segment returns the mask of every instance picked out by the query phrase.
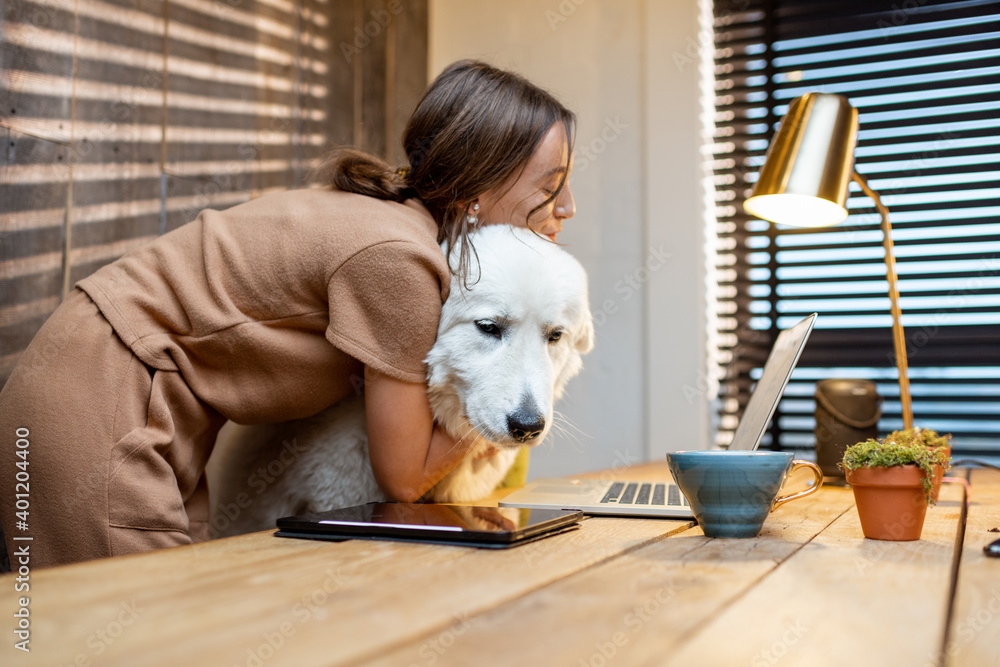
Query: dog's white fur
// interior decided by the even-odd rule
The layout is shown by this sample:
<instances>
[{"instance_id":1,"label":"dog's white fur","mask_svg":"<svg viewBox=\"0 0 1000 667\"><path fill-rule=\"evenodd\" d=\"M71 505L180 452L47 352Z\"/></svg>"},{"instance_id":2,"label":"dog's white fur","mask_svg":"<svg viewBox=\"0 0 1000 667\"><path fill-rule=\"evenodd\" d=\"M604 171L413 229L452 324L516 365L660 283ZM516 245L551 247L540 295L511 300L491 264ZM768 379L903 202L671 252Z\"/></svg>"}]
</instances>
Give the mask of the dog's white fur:
<instances>
[{"instance_id":1,"label":"dog's white fur","mask_svg":"<svg viewBox=\"0 0 1000 667\"><path fill-rule=\"evenodd\" d=\"M476 430L482 437L459 465L426 495L436 502L473 501L487 496L507 474L521 445L539 445L552 427L554 405L567 383L582 367L581 355L592 350L594 333L587 297L586 274L578 262L562 249L527 230L500 225L484 227L471 237L479 260L473 261L467 289L457 277L452 280L450 295L442 309L437 340L427 358L429 397L435 420L455 438ZM212 534L231 535L272 528L277 517L354 505L385 499L374 479L368 459L363 396L360 392L307 419L255 426L226 425L217 442L208 470L213 509Z\"/></svg>"}]
</instances>

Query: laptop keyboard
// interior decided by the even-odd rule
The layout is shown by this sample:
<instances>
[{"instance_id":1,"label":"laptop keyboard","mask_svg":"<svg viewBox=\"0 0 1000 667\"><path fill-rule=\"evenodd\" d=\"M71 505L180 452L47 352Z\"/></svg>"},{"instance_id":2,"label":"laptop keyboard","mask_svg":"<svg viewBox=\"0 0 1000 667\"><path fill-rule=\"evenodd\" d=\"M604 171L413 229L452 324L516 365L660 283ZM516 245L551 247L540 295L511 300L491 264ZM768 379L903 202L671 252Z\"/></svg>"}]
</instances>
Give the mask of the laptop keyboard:
<instances>
[{"instance_id":1,"label":"laptop keyboard","mask_svg":"<svg viewBox=\"0 0 1000 667\"><path fill-rule=\"evenodd\" d=\"M659 506L688 506L687 500L680 492L678 487L674 484L630 482L614 482L600 502L602 503L629 504Z\"/></svg>"}]
</instances>

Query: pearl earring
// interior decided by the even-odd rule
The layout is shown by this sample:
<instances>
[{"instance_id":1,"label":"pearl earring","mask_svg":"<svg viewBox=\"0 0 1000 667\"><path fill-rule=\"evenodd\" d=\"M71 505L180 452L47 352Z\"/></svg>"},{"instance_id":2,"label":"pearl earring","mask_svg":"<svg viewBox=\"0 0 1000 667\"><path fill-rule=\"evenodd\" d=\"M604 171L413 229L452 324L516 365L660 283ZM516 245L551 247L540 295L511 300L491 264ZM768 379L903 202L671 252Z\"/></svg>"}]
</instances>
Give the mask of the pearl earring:
<instances>
[{"instance_id":1,"label":"pearl earring","mask_svg":"<svg viewBox=\"0 0 1000 667\"><path fill-rule=\"evenodd\" d=\"M472 214L466 214L466 224L470 227L475 228L479 223L478 212L481 206L477 203L472 204Z\"/></svg>"}]
</instances>

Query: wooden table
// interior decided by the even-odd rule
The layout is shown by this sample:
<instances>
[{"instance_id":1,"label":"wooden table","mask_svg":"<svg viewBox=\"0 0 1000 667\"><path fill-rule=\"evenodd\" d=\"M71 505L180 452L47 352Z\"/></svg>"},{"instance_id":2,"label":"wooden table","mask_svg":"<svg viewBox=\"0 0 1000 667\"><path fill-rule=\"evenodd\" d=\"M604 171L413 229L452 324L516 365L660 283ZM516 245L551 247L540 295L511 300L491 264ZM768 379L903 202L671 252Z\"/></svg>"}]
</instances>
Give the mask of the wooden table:
<instances>
[{"instance_id":1,"label":"wooden table","mask_svg":"<svg viewBox=\"0 0 1000 667\"><path fill-rule=\"evenodd\" d=\"M929 510L922 540L903 544L863 539L850 490L831 487L773 512L757 539L708 539L690 521L589 517L577 531L505 551L371 541L328 543L275 538L268 532L146 554L36 571L30 574L30 655L14 649L11 628L17 597L14 574L0 577L1 665L243 666L364 664L384 666L481 665L600 667L607 665L1000 665L1000 559L985 559L982 550L1000 524L1000 472L971 471L971 502L966 517L963 486L945 486L940 504ZM651 464L615 472L620 478L655 477L665 467Z\"/></svg>"}]
</instances>

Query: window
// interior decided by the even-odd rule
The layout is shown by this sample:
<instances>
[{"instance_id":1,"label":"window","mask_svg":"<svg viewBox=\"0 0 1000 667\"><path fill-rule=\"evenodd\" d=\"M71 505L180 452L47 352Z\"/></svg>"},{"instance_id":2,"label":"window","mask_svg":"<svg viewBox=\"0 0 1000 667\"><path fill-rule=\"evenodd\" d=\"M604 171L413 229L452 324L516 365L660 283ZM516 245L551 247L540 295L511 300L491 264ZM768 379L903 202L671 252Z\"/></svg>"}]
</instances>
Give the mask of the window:
<instances>
[{"instance_id":1,"label":"window","mask_svg":"<svg viewBox=\"0 0 1000 667\"><path fill-rule=\"evenodd\" d=\"M714 7L716 94L713 161L718 247L718 360L721 368L719 444L727 444L776 333L811 312L821 313L816 328L776 414L764 448L812 451L815 381L833 376L874 380L884 401L880 434L903 426L892 350L891 318L878 215L872 202L852 183L847 222L821 231L781 228L746 214L742 208L778 123L792 99L810 91L844 94L859 111L860 129L855 167L881 195L892 221L915 424L954 435L956 455L1000 456L1000 8L995 1L905 0L901 2L717 0Z\"/></svg>"}]
</instances>

